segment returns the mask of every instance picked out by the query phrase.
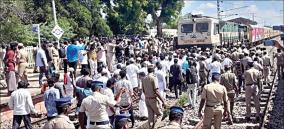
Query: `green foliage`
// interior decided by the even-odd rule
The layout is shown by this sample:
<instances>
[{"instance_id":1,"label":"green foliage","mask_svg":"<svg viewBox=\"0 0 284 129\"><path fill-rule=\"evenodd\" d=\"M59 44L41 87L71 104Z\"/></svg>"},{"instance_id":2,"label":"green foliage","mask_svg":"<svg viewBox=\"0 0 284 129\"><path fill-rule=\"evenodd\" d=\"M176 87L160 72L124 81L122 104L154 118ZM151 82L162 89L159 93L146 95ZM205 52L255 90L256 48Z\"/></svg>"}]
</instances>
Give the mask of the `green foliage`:
<instances>
[{"instance_id":1,"label":"green foliage","mask_svg":"<svg viewBox=\"0 0 284 129\"><path fill-rule=\"evenodd\" d=\"M177 103L177 106L183 107L184 106L188 103L188 96L186 94L182 94L179 99Z\"/></svg>"},{"instance_id":2,"label":"green foliage","mask_svg":"<svg viewBox=\"0 0 284 129\"><path fill-rule=\"evenodd\" d=\"M115 6L108 10L108 15L107 17L108 23L114 34L140 34L145 31L146 31L145 24L145 22L144 22L147 15L147 14L144 10L144 8L147 4L148 1L144 0L114 0L113 3L114 1Z\"/></svg>"},{"instance_id":3,"label":"green foliage","mask_svg":"<svg viewBox=\"0 0 284 129\"><path fill-rule=\"evenodd\" d=\"M101 36L111 36L119 34L141 34L147 31L145 20L147 15L151 14L154 20L158 20L162 23L167 23L166 28L176 28L177 18L184 2L180 0L55 0L56 5L57 17L59 26L64 30L63 38L71 38L75 36L82 37L87 37L92 35ZM17 41L26 44L37 42L37 37L35 33L31 32L31 28L32 24L41 24L41 37L51 40L55 40L55 37L50 33L54 26L53 15L51 0L5 0L0 2L0 42L4 42ZM157 18L156 12L159 8L161 6L161 16ZM101 16L105 14L105 17ZM151 25L157 25L155 23Z\"/></svg>"},{"instance_id":4,"label":"green foliage","mask_svg":"<svg viewBox=\"0 0 284 129\"><path fill-rule=\"evenodd\" d=\"M35 40L36 36L31 31L31 25L22 25L20 19L17 17L13 15L12 15L10 16L9 16L4 20L0 22L0 41L3 43L9 43L12 41L17 41L26 44L32 44Z\"/></svg>"}]
</instances>

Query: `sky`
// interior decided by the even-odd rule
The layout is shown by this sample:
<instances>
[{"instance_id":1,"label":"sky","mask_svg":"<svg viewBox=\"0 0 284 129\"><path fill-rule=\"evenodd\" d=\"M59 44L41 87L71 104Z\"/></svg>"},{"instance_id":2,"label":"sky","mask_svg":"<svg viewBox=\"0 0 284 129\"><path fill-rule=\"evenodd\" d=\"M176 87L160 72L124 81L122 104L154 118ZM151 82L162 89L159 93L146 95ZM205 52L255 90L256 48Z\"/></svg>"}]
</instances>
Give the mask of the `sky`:
<instances>
[{"instance_id":1,"label":"sky","mask_svg":"<svg viewBox=\"0 0 284 129\"><path fill-rule=\"evenodd\" d=\"M254 20L261 26L266 25L270 26L277 25L283 25L284 23L283 18L284 20L283 11L284 5L283 0L223 0L223 2L220 2L220 10L225 12L220 14L225 16L222 16L222 20L228 20L239 17L243 17L252 20L254 14ZM205 16L210 16L218 18L217 17L217 0L184 0L185 4L181 11L182 15L184 15L188 13L197 14L201 14ZM228 10L236 8L240 8L238 7L244 7L244 8L228 11Z\"/></svg>"}]
</instances>

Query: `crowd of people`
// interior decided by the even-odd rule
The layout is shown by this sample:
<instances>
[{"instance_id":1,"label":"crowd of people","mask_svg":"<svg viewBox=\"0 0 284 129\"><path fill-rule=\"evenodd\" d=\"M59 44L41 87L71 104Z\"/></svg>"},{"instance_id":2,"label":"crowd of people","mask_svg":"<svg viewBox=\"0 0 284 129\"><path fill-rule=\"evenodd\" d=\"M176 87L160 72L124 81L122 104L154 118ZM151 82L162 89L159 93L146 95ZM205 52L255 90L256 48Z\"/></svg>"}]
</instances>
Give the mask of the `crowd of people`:
<instances>
[{"instance_id":1,"label":"crowd of people","mask_svg":"<svg viewBox=\"0 0 284 129\"><path fill-rule=\"evenodd\" d=\"M223 116L225 116L229 124L233 124L233 120L234 114L233 110L236 97L243 92L245 93L246 111L246 120L251 122L251 97L253 97L254 103L256 110L256 121L260 121L260 111L259 96L263 85L272 81L270 77L272 68L277 68L279 79L283 78L284 56L283 50L278 49L276 53L272 56L263 48L258 47L251 49L242 46L235 46L228 49L222 47L202 49L194 46L188 49L172 49L173 39L141 38L122 38L106 39L92 38L92 40L74 39L59 44L45 41L40 45L36 47L34 52L35 64L34 72L39 72L39 85L44 95L44 100L47 111L47 117L48 121L43 128L75 128L67 116L71 108L71 104L76 103L76 111L81 129L107 128L124 129L135 127L135 121L133 109L133 103L137 97L139 101L139 116L148 120L148 124L149 128L155 128L155 123L160 120L163 113L161 107L167 108L166 100L170 92L174 93L177 100L183 92L188 95L188 101L187 110L198 108L198 116L203 118L203 122L204 128L211 128L213 117L215 129L220 129ZM4 58L6 77L10 97L9 107L14 110L13 128L18 128L23 118L26 128L31 128L30 114L40 115L34 108L32 102L30 93L27 93L28 81L26 71L28 59L23 44L11 43L7 49ZM170 108L169 124L162 128L181 128L184 111L181 107L174 106ZM62 68L64 72L63 76L64 80L60 81L62 74L58 73ZM201 94L201 100L199 106L196 98ZM48 80L43 82L43 74ZM277 62L274 67L274 57ZM24 98L29 98L26 100L21 100ZM128 120L132 123L128 125Z\"/></svg>"}]
</instances>

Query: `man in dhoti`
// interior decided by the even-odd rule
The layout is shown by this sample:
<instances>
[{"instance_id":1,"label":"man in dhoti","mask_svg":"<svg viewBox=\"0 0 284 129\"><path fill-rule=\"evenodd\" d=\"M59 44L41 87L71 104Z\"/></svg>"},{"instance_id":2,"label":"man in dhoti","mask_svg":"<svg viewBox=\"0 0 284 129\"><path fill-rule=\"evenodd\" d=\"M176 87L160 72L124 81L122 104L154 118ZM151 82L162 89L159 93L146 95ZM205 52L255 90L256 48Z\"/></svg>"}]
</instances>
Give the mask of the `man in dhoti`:
<instances>
[{"instance_id":1,"label":"man in dhoti","mask_svg":"<svg viewBox=\"0 0 284 129\"><path fill-rule=\"evenodd\" d=\"M114 59L114 49L116 45L112 43L108 43L107 46L107 61L106 59L107 63L108 69L110 72L113 72L113 67L112 67Z\"/></svg>"}]
</instances>

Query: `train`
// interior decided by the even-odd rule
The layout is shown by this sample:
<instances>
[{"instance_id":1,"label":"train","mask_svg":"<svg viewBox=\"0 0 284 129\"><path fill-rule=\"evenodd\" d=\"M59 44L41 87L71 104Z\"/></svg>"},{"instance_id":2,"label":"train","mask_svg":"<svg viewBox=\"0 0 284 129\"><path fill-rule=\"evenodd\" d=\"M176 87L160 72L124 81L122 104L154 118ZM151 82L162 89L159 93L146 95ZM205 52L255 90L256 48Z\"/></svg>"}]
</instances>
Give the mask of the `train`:
<instances>
[{"instance_id":1,"label":"train","mask_svg":"<svg viewBox=\"0 0 284 129\"><path fill-rule=\"evenodd\" d=\"M185 48L195 46L203 48L219 46L231 46L236 44L253 45L262 43L265 40L273 38L280 35L280 31L267 27L263 27L256 25L245 24L241 24L233 22L225 21L219 21L218 19L206 16L199 16L193 17L188 18L182 18L178 23L178 30L176 39L175 48Z\"/></svg>"}]
</instances>

